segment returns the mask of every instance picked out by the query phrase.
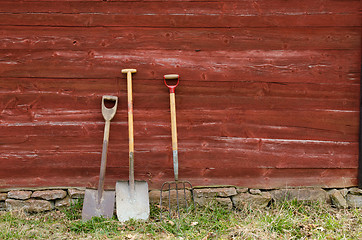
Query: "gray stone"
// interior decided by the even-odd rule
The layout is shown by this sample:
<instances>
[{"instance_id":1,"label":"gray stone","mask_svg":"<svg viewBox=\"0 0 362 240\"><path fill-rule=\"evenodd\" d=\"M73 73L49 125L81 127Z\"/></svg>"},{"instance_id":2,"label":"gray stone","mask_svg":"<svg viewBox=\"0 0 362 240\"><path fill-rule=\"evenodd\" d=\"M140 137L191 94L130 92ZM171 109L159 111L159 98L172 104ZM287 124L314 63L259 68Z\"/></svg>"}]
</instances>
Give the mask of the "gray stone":
<instances>
[{"instance_id":1,"label":"gray stone","mask_svg":"<svg viewBox=\"0 0 362 240\"><path fill-rule=\"evenodd\" d=\"M199 198L195 198L195 203L200 206L206 206L209 204L215 203L219 204L223 207L230 209L234 208L233 207L232 201L231 201L230 197L226 197L220 198L222 197L207 198L201 197Z\"/></svg>"},{"instance_id":2,"label":"gray stone","mask_svg":"<svg viewBox=\"0 0 362 240\"><path fill-rule=\"evenodd\" d=\"M194 193L195 199L198 198L207 198L224 197L228 197L233 196L237 194L236 189L233 187L229 187L227 188L210 188L194 189Z\"/></svg>"},{"instance_id":3,"label":"gray stone","mask_svg":"<svg viewBox=\"0 0 362 240\"><path fill-rule=\"evenodd\" d=\"M362 189L356 188L351 188L350 190L349 188L349 193L353 195L362 195Z\"/></svg>"},{"instance_id":4,"label":"gray stone","mask_svg":"<svg viewBox=\"0 0 362 240\"><path fill-rule=\"evenodd\" d=\"M7 198L7 193L0 193L0 201L5 201Z\"/></svg>"},{"instance_id":5,"label":"gray stone","mask_svg":"<svg viewBox=\"0 0 362 240\"><path fill-rule=\"evenodd\" d=\"M72 189L68 189L68 193L71 198L76 198L76 199L80 198L84 198L85 190L75 189L77 188L70 188Z\"/></svg>"},{"instance_id":6,"label":"gray stone","mask_svg":"<svg viewBox=\"0 0 362 240\"><path fill-rule=\"evenodd\" d=\"M6 210L6 206L5 201L1 201L0 204L0 211L2 211Z\"/></svg>"},{"instance_id":7,"label":"gray stone","mask_svg":"<svg viewBox=\"0 0 362 240\"><path fill-rule=\"evenodd\" d=\"M24 200L8 199L4 202L6 203L6 208L8 211L17 210L23 210L27 212L37 212L35 213L48 211L54 209L54 204L52 204L52 202L44 200L31 199L23 201Z\"/></svg>"},{"instance_id":8,"label":"gray stone","mask_svg":"<svg viewBox=\"0 0 362 240\"><path fill-rule=\"evenodd\" d=\"M233 196L237 194L236 189L233 187L229 187L227 188L210 188L194 189L194 195L195 203L201 206L204 206L213 202L214 201L226 207L231 209L232 207L232 203L230 197L231 196Z\"/></svg>"},{"instance_id":9,"label":"gray stone","mask_svg":"<svg viewBox=\"0 0 362 240\"><path fill-rule=\"evenodd\" d=\"M150 190L149 193L149 200L150 204L159 204L160 198L160 190Z\"/></svg>"},{"instance_id":10,"label":"gray stone","mask_svg":"<svg viewBox=\"0 0 362 240\"><path fill-rule=\"evenodd\" d=\"M55 200L55 205L54 203L55 208L67 207L71 206L71 205L76 203L77 199L73 199L68 196L64 197L66 198Z\"/></svg>"},{"instance_id":11,"label":"gray stone","mask_svg":"<svg viewBox=\"0 0 362 240\"><path fill-rule=\"evenodd\" d=\"M348 206L354 208L362 208L362 195L358 195L348 194L346 198Z\"/></svg>"},{"instance_id":12,"label":"gray stone","mask_svg":"<svg viewBox=\"0 0 362 240\"><path fill-rule=\"evenodd\" d=\"M271 193L267 192L261 192L261 194L259 195L255 195L247 193L241 193L231 198L233 203L236 208L241 209L245 208L246 207L258 207L263 208L267 206L272 199Z\"/></svg>"},{"instance_id":13,"label":"gray stone","mask_svg":"<svg viewBox=\"0 0 362 240\"><path fill-rule=\"evenodd\" d=\"M214 200L217 197L211 198L199 197L195 197L195 204L196 204L200 206L205 206Z\"/></svg>"},{"instance_id":14,"label":"gray stone","mask_svg":"<svg viewBox=\"0 0 362 240\"><path fill-rule=\"evenodd\" d=\"M11 191L9 191L7 195L8 198L23 200L29 199L31 197L32 193L32 191L13 190Z\"/></svg>"},{"instance_id":15,"label":"gray stone","mask_svg":"<svg viewBox=\"0 0 362 240\"><path fill-rule=\"evenodd\" d=\"M41 191L37 191L33 192L32 196L30 197L34 198L38 198L46 200L51 200L62 199L66 197L67 196L67 192L63 190L45 190Z\"/></svg>"},{"instance_id":16,"label":"gray stone","mask_svg":"<svg viewBox=\"0 0 362 240\"><path fill-rule=\"evenodd\" d=\"M22 200L11 199L7 199L5 202L7 211L18 210L23 210L27 211L30 205L31 204L26 201Z\"/></svg>"},{"instance_id":17,"label":"gray stone","mask_svg":"<svg viewBox=\"0 0 362 240\"><path fill-rule=\"evenodd\" d=\"M248 188L236 188L237 193L244 193L248 192Z\"/></svg>"},{"instance_id":18,"label":"gray stone","mask_svg":"<svg viewBox=\"0 0 362 240\"><path fill-rule=\"evenodd\" d=\"M343 196L341 192L335 189L332 190L328 192L331 199L332 204L338 208L346 208L348 207L346 199Z\"/></svg>"},{"instance_id":19,"label":"gray stone","mask_svg":"<svg viewBox=\"0 0 362 240\"><path fill-rule=\"evenodd\" d=\"M348 193L348 189L344 189L346 188L342 189L339 190L343 197L346 198L346 197Z\"/></svg>"},{"instance_id":20,"label":"gray stone","mask_svg":"<svg viewBox=\"0 0 362 240\"><path fill-rule=\"evenodd\" d=\"M215 201L223 207L228 209L232 209L233 208L233 204L230 198L228 197L226 198L215 198Z\"/></svg>"},{"instance_id":21,"label":"gray stone","mask_svg":"<svg viewBox=\"0 0 362 240\"><path fill-rule=\"evenodd\" d=\"M50 201L42 200L31 199L26 201L30 203L30 206L28 211L31 212L41 212L48 211L54 209L54 203Z\"/></svg>"},{"instance_id":22,"label":"gray stone","mask_svg":"<svg viewBox=\"0 0 362 240\"><path fill-rule=\"evenodd\" d=\"M249 189L249 192L254 195L261 195L262 191L261 193L261 190L257 189Z\"/></svg>"},{"instance_id":23,"label":"gray stone","mask_svg":"<svg viewBox=\"0 0 362 240\"><path fill-rule=\"evenodd\" d=\"M275 190L271 191L271 194L274 200L280 202L294 200L311 202L313 201L317 201L322 203L326 203L329 199L328 193L324 190L320 188L301 188L299 189L285 189Z\"/></svg>"}]
</instances>

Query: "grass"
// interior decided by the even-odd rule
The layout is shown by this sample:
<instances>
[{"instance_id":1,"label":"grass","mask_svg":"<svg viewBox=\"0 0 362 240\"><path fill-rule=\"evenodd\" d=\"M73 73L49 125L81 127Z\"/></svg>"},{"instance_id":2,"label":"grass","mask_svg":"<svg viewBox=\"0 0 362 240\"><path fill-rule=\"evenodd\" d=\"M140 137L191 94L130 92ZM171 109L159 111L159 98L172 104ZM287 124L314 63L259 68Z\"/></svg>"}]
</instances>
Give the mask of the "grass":
<instances>
[{"instance_id":1,"label":"grass","mask_svg":"<svg viewBox=\"0 0 362 240\"><path fill-rule=\"evenodd\" d=\"M94 218L86 223L80 220L81 216L82 202L78 202L70 207L41 214L29 214L22 212L0 212L0 239L204 239L339 239L362 239L362 209L336 209L329 206L317 203L303 203L295 201L271 204L267 209L254 209L246 207L240 210L228 210L214 203L203 207L193 208L183 212L181 219L165 217L162 221L159 221L159 209L156 205L152 205L150 218L147 222L139 221L132 221L121 223L115 219Z\"/></svg>"}]
</instances>

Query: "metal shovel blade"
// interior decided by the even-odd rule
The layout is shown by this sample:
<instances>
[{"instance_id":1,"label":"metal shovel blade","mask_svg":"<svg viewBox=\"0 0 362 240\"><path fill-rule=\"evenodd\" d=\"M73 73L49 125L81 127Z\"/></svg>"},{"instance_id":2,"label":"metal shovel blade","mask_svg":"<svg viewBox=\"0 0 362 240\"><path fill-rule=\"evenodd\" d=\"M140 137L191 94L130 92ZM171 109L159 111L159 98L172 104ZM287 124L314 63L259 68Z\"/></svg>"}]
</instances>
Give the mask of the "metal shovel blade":
<instances>
[{"instance_id":1,"label":"metal shovel blade","mask_svg":"<svg viewBox=\"0 0 362 240\"><path fill-rule=\"evenodd\" d=\"M146 220L149 218L150 210L149 205L148 186L147 182L143 181L135 181L133 196L132 195L129 183L128 181L118 181L116 184L116 202L117 216L119 221L123 222L127 221L131 219L140 220Z\"/></svg>"},{"instance_id":2,"label":"metal shovel blade","mask_svg":"<svg viewBox=\"0 0 362 240\"><path fill-rule=\"evenodd\" d=\"M98 202L98 190L88 189L86 189L85 192L83 208L82 213L82 220L85 221L89 220L93 217L101 217L110 218L113 216L115 204L115 191L103 191L102 197L99 203Z\"/></svg>"}]
</instances>

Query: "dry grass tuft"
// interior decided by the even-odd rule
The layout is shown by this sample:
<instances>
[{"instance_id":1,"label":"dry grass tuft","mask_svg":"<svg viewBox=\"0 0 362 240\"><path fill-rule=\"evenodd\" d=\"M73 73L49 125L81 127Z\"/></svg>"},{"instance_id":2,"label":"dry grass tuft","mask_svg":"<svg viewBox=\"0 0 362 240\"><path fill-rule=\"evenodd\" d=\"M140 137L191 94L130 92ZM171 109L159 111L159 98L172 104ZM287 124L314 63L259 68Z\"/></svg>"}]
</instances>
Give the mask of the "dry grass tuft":
<instances>
[{"instance_id":1,"label":"dry grass tuft","mask_svg":"<svg viewBox=\"0 0 362 240\"><path fill-rule=\"evenodd\" d=\"M228 210L215 203L205 207L183 211L181 219L167 218L159 221L159 207L151 206L151 218L147 222L131 221L122 224L115 219L94 218L86 222L80 221L82 203L80 202L71 207L40 214L30 214L23 212L0 212L0 239L204 239L329 239L362 239L362 209L336 209L326 205L315 203L302 203L294 201L271 205L266 209L254 209L245 207L241 210Z\"/></svg>"}]
</instances>

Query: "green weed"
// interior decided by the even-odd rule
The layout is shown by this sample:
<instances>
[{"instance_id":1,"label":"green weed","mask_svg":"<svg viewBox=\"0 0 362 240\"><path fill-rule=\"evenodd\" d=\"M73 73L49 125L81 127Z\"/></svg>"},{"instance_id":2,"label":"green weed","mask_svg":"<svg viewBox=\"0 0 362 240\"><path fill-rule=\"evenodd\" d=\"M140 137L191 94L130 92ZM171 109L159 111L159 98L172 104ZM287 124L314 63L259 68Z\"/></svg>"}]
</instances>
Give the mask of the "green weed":
<instances>
[{"instance_id":1,"label":"green weed","mask_svg":"<svg viewBox=\"0 0 362 240\"><path fill-rule=\"evenodd\" d=\"M67 207L61 208L61 212L63 212L68 220L76 220L81 218L81 213L83 205L83 199L78 199L73 202L71 202L70 207Z\"/></svg>"},{"instance_id":2,"label":"green weed","mask_svg":"<svg viewBox=\"0 0 362 240\"><path fill-rule=\"evenodd\" d=\"M150 219L146 221L131 220L124 223L119 222L114 216L112 219L94 218L88 221L81 221L82 202L78 201L66 208L41 214L30 214L19 212L0 212L0 239L126 239L362 239L362 209L335 209L321 203L289 201L271 204L268 208L262 209L246 207L242 210L228 209L216 203L211 203L204 207L191 207L187 209L181 209L181 218L170 217L166 213L160 221L160 210L158 205L151 205Z\"/></svg>"}]
</instances>

